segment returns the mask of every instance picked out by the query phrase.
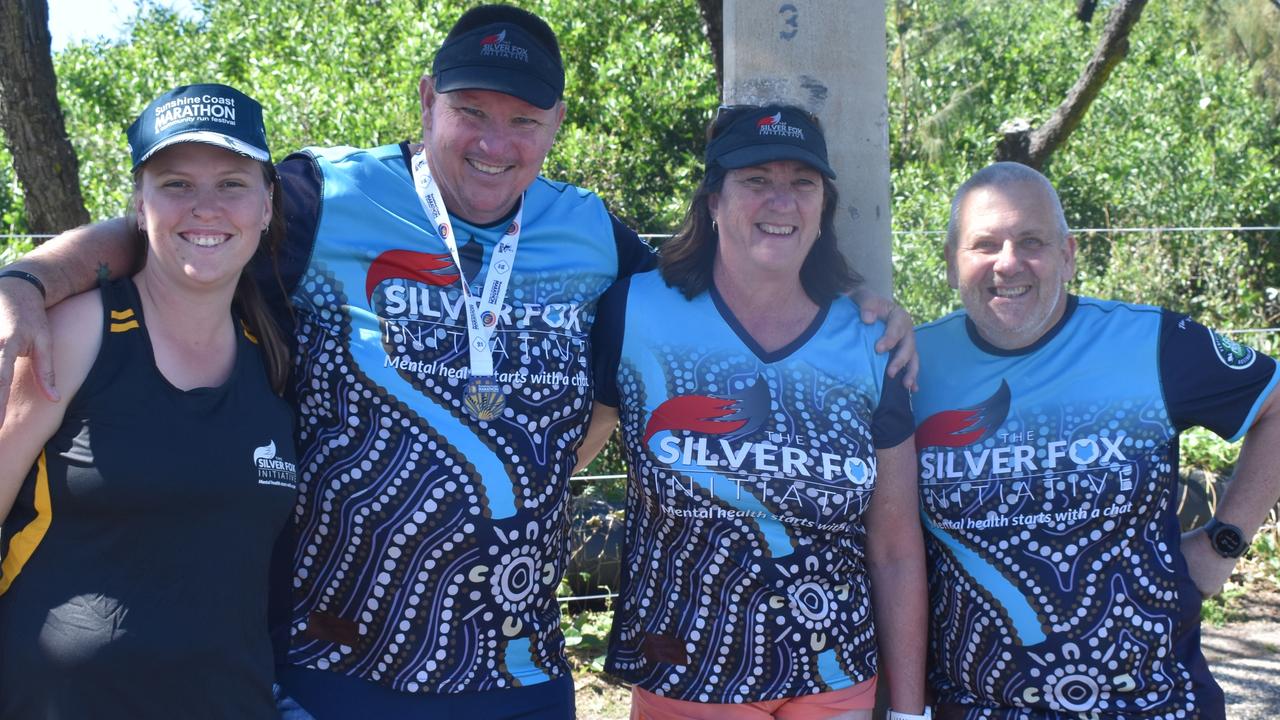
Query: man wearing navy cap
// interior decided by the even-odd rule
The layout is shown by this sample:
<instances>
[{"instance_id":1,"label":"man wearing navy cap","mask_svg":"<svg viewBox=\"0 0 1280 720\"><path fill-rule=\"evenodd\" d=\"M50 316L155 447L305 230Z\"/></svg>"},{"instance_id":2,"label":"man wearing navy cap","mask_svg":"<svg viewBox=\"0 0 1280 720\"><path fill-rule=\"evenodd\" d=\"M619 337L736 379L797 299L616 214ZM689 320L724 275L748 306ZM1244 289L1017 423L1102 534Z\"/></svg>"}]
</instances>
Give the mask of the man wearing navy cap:
<instances>
[{"instance_id":1,"label":"man wearing navy cap","mask_svg":"<svg viewBox=\"0 0 1280 720\"><path fill-rule=\"evenodd\" d=\"M309 148L280 162L289 230L280 279L264 275L259 282L296 321L295 397L299 408L299 491L289 604L287 657L279 671L284 691L316 717L442 717L464 711L471 718L572 718L573 696L555 594L567 557L567 483L591 408L587 342L599 296L615 279L652 266L648 248L590 192L538 176L564 114L564 71L555 34L538 16L510 6L489 5L467 11L450 31L420 87L423 141L372 148ZM109 221L51 242L20 265L24 273L44 281L53 303L88 282L102 257L116 273L129 268L119 221ZM0 280L0 318L34 318L39 294L22 278ZM0 385L7 388L14 347L43 349L29 319L0 350Z\"/></svg>"}]
</instances>

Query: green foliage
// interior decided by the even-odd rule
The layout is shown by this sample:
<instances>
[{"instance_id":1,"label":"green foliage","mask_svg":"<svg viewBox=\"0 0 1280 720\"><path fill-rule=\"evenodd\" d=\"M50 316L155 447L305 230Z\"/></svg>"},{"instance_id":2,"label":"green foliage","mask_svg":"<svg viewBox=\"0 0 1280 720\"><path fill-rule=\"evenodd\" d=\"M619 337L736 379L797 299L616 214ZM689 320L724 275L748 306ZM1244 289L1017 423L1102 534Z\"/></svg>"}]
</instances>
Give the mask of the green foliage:
<instances>
[{"instance_id":1,"label":"green foliage","mask_svg":"<svg viewBox=\"0 0 1280 720\"><path fill-rule=\"evenodd\" d=\"M606 601L606 610L582 610L572 614L562 611L561 620L561 630L564 636L567 655L575 673L580 673L586 670L601 674L604 670L605 656L612 619L610 603ZM568 597L573 595L567 580L562 579L557 593L558 597Z\"/></svg>"},{"instance_id":2,"label":"green foliage","mask_svg":"<svg viewBox=\"0 0 1280 720\"><path fill-rule=\"evenodd\" d=\"M1239 614L1238 606L1240 598L1247 594L1247 588L1234 583L1228 582L1220 593L1205 600L1201 606L1201 621L1219 627L1224 625L1236 618Z\"/></svg>"},{"instance_id":3,"label":"green foliage","mask_svg":"<svg viewBox=\"0 0 1280 720\"><path fill-rule=\"evenodd\" d=\"M0 267L14 261L33 248L33 244L29 239L23 238L18 238L5 243L0 243Z\"/></svg>"},{"instance_id":4,"label":"green foliage","mask_svg":"<svg viewBox=\"0 0 1280 720\"><path fill-rule=\"evenodd\" d=\"M1219 475L1229 475L1235 463L1241 443L1229 443L1211 432L1197 426L1186 431L1180 436L1181 458L1183 465L1207 470Z\"/></svg>"},{"instance_id":5,"label":"green foliage","mask_svg":"<svg viewBox=\"0 0 1280 720\"><path fill-rule=\"evenodd\" d=\"M125 42L73 45L56 57L61 97L80 160L86 201L95 219L121 213L129 194L123 132L144 102L178 83L216 79L244 88L264 103L276 157L306 145L369 145L418 137L417 81L448 27L474 0L201 0L199 21L185 20L160 6L145 6ZM1174 0L1149 4L1131 39L1132 47L1074 135L1047 166L1074 227L1233 225L1270 224L1280 215L1280 42L1280 15L1267 0ZM940 237L917 232L945 227L950 193L967 175L990 160L1000 123L1018 116L1039 124L1058 105L1090 55L1104 24L1101 16L1087 29L1071 18L1071 0L968 0L950 3L896 0L889 8L891 166L896 229L896 292L917 318L930 319L956 307L944 280ZM567 65L567 115L546 174L595 189L624 220L647 232L673 229L697 177L703 128L716 102L712 68L695 3L641 0L531 0L522 4L545 16L559 32ZM1171 305L1217 326L1259 326L1268 319L1262 294L1277 283L1276 234L1219 233L1198 235L1081 235L1080 292ZM22 216L7 159L0 152L0 229L22 229Z\"/></svg>"},{"instance_id":6,"label":"green foliage","mask_svg":"<svg viewBox=\"0 0 1280 720\"><path fill-rule=\"evenodd\" d=\"M571 616L567 614L562 615L561 629L564 634L566 646L579 667L584 667L603 673L605 654L612 617L609 611L582 611Z\"/></svg>"},{"instance_id":7,"label":"green foliage","mask_svg":"<svg viewBox=\"0 0 1280 720\"><path fill-rule=\"evenodd\" d=\"M177 84L217 80L240 88L262 102L275 158L309 145L372 145L420 138L418 82L451 24L473 3L442 0L202 0L200 21L185 20L160 7L147 7L133 23L127 42L82 44L68 48L56 57L60 96L78 154L87 204L94 218L117 216L125 206L129 192L124 131L148 100ZM670 228L678 222L682 200L692 191L694 161L701 146L699 135L716 97L707 43L698 29L697 7L684 3L543 0L523 4L544 16L558 30L567 64L566 119L545 170L548 176L595 189L623 219L645 228ZM662 59L662 72L653 72L656 57Z\"/></svg>"},{"instance_id":8,"label":"green foliage","mask_svg":"<svg viewBox=\"0 0 1280 720\"><path fill-rule=\"evenodd\" d=\"M1060 191L1071 227L1230 226L1271 225L1280 215L1280 131L1274 121L1274 105L1261 96L1254 80L1260 61L1235 51L1205 52L1210 10L1249 5L1253 0L1216 0L1205 7L1190 0L1150 3L1130 36L1131 48L1067 144L1054 155L1045 171ZM910 231L945 228L951 193L964 178L991 160L1000 124L1021 117L1037 126L1058 106L1088 60L1104 25L1101 16L1086 30L1070 16L1075 3L979 0L951 3L899 0L889 9L891 153L895 226ZM1264 288L1277 285L1276 233L1233 233L1110 235L1081 234L1076 290L1089 294L1171 306L1218 327L1260 327L1266 322ZM941 271L941 236L899 235L895 248L895 286L904 304L919 318L934 318L956 306ZM1253 14L1254 34L1280 38L1280 12ZM1256 56L1271 46L1253 39L1247 45Z\"/></svg>"},{"instance_id":9,"label":"green foliage","mask_svg":"<svg viewBox=\"0 0 1280 720\"><path fill-rule=\"evenodd\" d=\"M1249 557L1257 566L1259 574L1269 579L1272 584L1280 588L1280 525L1275 525L1275 518L1273 513L1272 523L1261 530L1255 538L1250 550Z\"/></svg>"},{"instance_id":10,"label":"green foliage","mask_svg":"<svg viewBox=\"0 0 1280 720\"><path fill-rule=\"evenodd\" d=\"M28 232L21 200L22 192L13 172L11 157L6 147L0 145L0 234L20 234ZM8 246L0 238L0 253L13 253L17 251Z\"/></svg>"},{"instance_id":11,"label":"green foliage","mask_svg":"<svg viewBox=\"0 0 1280 720\"><path fill-rule=\"evenodd\" d=\"M1255 92L1271 102L1273 116L1280 120L1280 33L1276 33L1276 23L1280 18L1280 8L1271 0L1206 0L1201 13L1200 28L1207 49L1219 62L1245 66Z\"/></svg>"},{"instance_id":12,"label":"green foliage","mask_svg":"<svg viewBox=\"0 0 1280 720\"><path fill-rule=\"evenodd\" d=\"M713 64L694 2L654 2L650 0L546 0L524 5L542 14L558 32L567 68L566 121L549 162L548 176L576 181L604 196L615 213L643 232L660 232L672 230L682 217L684 207L699 178L704 131L717 102Z\"/></svg>"}]
</instances>

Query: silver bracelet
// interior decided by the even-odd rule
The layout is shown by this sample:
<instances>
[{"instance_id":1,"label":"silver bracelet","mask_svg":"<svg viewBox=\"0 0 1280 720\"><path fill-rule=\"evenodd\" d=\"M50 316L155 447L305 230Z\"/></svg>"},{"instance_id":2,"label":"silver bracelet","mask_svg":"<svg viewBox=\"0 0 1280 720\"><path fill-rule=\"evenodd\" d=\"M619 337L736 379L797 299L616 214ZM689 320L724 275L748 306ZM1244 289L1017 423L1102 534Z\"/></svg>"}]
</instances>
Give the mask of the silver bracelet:
<instances>
[{"instance_id":1,"label":"silver bracelet","mask_svg":"<svg viewBox=\"0 0 1280 720\"><path fill-rule=\"evenodd\" d=\"M889 709L887 716L887 720L932 720L931 707L925 706L923 714L911 714L899 712Z\"/></svg>"}]
</instances>

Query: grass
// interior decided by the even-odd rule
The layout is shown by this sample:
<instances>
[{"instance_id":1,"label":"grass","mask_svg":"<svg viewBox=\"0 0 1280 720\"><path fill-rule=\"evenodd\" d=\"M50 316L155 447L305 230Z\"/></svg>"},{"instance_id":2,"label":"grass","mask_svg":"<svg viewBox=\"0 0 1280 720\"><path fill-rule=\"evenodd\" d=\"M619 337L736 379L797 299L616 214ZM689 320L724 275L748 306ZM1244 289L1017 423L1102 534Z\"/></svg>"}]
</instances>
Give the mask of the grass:
<instances>
[{"instance_id":1,"label":"grass","mask_svg":"<svg viewBox=\"0 0 1280 720\"><path fill-rule=\"evenodd\" d=\"M1201 606L1201 622L1219 627L1238 619L1238 606L1240 598L1248 594L1247 587L1228 582L1221 593L1205 600Z\"/></svg>"}]
</instances>

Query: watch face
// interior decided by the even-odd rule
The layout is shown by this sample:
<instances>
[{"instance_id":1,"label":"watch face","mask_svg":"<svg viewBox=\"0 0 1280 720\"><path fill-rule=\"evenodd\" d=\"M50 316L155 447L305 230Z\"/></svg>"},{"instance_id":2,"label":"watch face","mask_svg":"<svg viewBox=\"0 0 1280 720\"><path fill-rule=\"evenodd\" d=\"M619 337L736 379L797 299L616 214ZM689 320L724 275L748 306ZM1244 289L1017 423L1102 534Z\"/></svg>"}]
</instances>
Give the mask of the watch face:
<instances>
[{"instance_id":1,"label":"watch face","mask_svg":"<svg viewBox=\"0 0 1280 720\"><path fill-rule=\"evenodd\" d=\"M1214 530L1211 539L1218 553L1225 557L1238 557L1244 553L1245 547L1244 539L1240 531L1231 526L1221 525Z\"/></svg>"}]
</instances>

